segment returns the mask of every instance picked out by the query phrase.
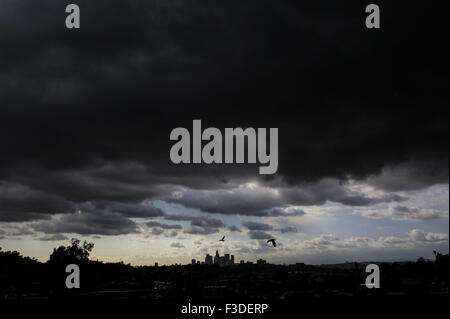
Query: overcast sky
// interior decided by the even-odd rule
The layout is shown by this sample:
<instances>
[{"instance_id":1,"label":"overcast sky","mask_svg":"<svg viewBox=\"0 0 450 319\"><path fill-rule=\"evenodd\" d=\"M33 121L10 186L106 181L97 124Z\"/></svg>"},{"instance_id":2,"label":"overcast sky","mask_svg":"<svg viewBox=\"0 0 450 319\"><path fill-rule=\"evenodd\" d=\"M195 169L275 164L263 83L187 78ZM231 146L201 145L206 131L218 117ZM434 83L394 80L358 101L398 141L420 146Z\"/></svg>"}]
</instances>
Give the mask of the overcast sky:
<instances>
[{"instance_id":1,"label":"overcast sky","mask_svg":"<svg viewBox=\"0 0 450 319\"><path fill-rule=\"evenodd\" d=\"M53 248L75 237L95 242L94 257L106 261L125 261L133 264L184 263L216 251L234 254L236 259L255 260L261 257L275 263L307 262L320 263L360 260L397 260L431 258L433 249L448 253L449 217L449 154L448 1L376 1L381 9L381 30L365 29L365 1L229 1L181 0L75 1L81 8L81 30L65 29L65 1L2 0L0 8L0 247L45 260ZM275 127L279 129L279 166L276 175L258 175L258 165L174 165L170 160L170 131L179 126L191 129L193 119L201 119L203 127ZM266 243L267 238L276 238L279 244L275 249ZM217 242L225 234L226 242Z\"/></svg>"}]
</instances>

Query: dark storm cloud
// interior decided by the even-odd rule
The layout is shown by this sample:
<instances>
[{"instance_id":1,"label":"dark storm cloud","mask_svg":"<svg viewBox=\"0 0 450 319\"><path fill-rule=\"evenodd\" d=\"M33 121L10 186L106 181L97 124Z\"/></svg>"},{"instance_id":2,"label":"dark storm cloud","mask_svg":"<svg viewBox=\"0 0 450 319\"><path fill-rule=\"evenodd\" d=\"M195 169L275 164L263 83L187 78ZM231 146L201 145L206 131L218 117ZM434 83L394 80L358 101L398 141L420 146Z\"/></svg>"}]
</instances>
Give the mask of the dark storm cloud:
<instances>
[{"instance_id":1,"label":"dark storm cloud","mask_svg":"<svg viewBox=\"0 0 450 319\"><path fill-rule=\"evenodd\" d=\"M98 163L93 167L80 170L58 170L54 171L33 166L24 166L20 172L15 172L15 180L17 184L28 185L31 189L36 189L63 197L67 196L77 202L94 201L110 201L135 202L148 197L152 197L167 193L172 189L168 186L161 185L164 181L153 174L145 165L132 162L125 163ZM39 172L41 178L37 180L33 174Z\"/></svg>"},{"instance_id":2,"label":"dark storm cloud","mask_svg":"<svg viewBox=\"0 0 450 319\"><path fill-rule=\"evenodd\" d=\"M106 213L99 211L94 212L78 212L74 214L69 214L47 221L38 221L30 226L36 231L37 231L49 234L66 233L75 233L83 235L99 234L102 235L119 235L131 233L137 233L138 229L136 223L118 213Z\"/></svg>"},{"instance_id":3,"label":"dark storm cloud","mask_svg":"<svg viewBox=\"0 0 450 319\"><path fill-rule=\"evenodd\" d=\"M378 188L389 191L412 190L421 189L429 185L444 183L448 182L448 171L439 169L436 168L441 167L448 166L448 159L443 158L441 159L435 159L435 163L429 163L417 159L413 159L407 162L394 166L386 166L379 175L369 177L368 182Z\"/></svg>"},{"instance_id":4,"label":"dark storm cloud","mask_svg":"<svg viewBox=\"0 0 450 319\"><path fill-rule=\"evenodd\" d=\"M156 217L164 215L164 212L150 204L134 203L122 203L101 201L99 202L86 202L74 205L71 211L64 215L55 217L49 220L36 222L31 226L34 230L49 234L64 233L76 233L84 235L98 234L105 235L116 235L132 233L137 233L138 229L136 223L129 218L133 218Z\"/></svg>"},{"instance_id":5,"label":"dark storm cloud","mask_svg":"<svg viewBox=\"0 0 450 319\"><path fill-rule=\"evenodd\" d=\"M8 222L13 221L24 221L36 219L44 219L49 218L50 214L67 211L73 204L54 194L44 192L38 189L32 189L28 186L10 183L4 183L0 181L0 221L4 221Z\"/></svg>"},{"instance_id":6,"label":"dark storm cloud","mask_svg":"<svg viewBox=\"0 0 450 319\"><path fill-rule=\"evenodd\" d=\"M119 213L124 216L137 218L152 217L156 217L163 216L164 212L160 209L152 205L151 203L147 204L117 203L119 202L95 202L94 205L88 204L80 205L80 209L84 209L109 212L115 212Z\"/></svg>"},{"instance_id":7,"label":"dark storm cloud","mask_svg":"<svg viewBox=\"0 0 450 319\"><path fill-rule=\"evenodd\" d=\"M258 216L275 216L290 213L283 209L289 205L320 205L332 201L353 206L367 206L382 202L394 202L404 200L394 194L375 198L349 192L338 183L349 178L364 180L381 189L391 191L417 189L438 183L448 183L448 41L448 2L419 3L379 1L383 16L383 29L367 31L364 27L364 3L360 1L303 3L288 1L237 1L217 2L171 0L131 1L79 1L82 19L80 30L65 30L65 3L55 0L2 1L0 8L0 150L0 222L42 220L35 226L48 232L70 231L82 234L122 234L136 231L136 224L128 218L164 216L158 208L141 204L147 199L161 199L209 212ZM177 126L190 127L195 118L202 119L204 127L279 127L280 136L278 176L289 184L276 196L250 191L231 191L239 184L250 180L269 185L274 179L259 177L255 166L175 166L169 162L169 132ZM212 232L225 225L204 218L191 221L191 232ZM184 186L181 198L172 195L177 185ZM60 219L48 219L56 213L67 214Z\"/></svg>"}]
</instances>

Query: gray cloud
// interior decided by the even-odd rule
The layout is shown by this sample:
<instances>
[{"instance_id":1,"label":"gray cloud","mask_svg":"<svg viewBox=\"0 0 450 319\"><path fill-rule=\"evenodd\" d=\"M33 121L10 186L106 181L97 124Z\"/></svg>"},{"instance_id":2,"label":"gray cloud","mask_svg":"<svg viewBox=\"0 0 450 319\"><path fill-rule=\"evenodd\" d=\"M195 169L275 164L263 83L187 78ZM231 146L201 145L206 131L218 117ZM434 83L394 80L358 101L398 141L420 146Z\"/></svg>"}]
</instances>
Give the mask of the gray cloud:
<instances>
[{"instance_id":1,"label":"gray cloud","mask_svg":"<svg viewBox=\"0 0 450 319\"><path fill-rule=\"evenodd\" d=\"M238 227L234 225L230 225L232 226L228 226L228 229L233 232L241 232L241 229Z\"/></svg>"},{"instance_id":2,"label":"gray cloud","mask_svg":"<svg viewBox=\"0 0 450 319\"><path fill-rule=\"evenodd\" d=\"M279 231L284 234L285 233L297 233L298 231L296 227L292 226L287 226L280 228L280 230Z\"/></svg>"},{"instance_id":3,"label":"gray cloud","mask_svg":"<svg viewBox=\"0 0 450 319\"><path fill-rule=\"evenodd\" d=\"M160 235L164 233L164 229L160 228L155 228L151 229L151 234L156 236Z\"/></svg>"},{"instance_id":4,"label":"gray cloud","mask_svg":"<svg viewBox=\"0 0 450 319\"><path fill-rule=\"evenodd\" d=\"M249 233L249 237L252 239L265 240L267 240L274 237L268 233L263 231L257 230L251 230Z\"/></svg>"},{"instance_id":5,"label":"gray cloud","mask_svg":"<svg viewBox=\"0 0 450 319\"><path fill-rule=\"evenodd\" d=\"M448 242L448 238L449 238L448 234L430 232L426 232L423 230L419 229L415 229L410 232L409 233L410 238L414 240L415 241L425 243L443 243Z\"/></svg>"},{"instance_id":6,"label":"gray cloud","mask_svg":"<svg viewBox=\"0 0 450 319\"><path fill-rule=\"evenodd\" d=\"M297 208L289 207L291 205L303 206L318 205L322 205L329 201L335 202L350 206L369 206L385 202L401 202L407 198L394 194L385 194L375 197L360 191L351 190L348 186L336 179L324 179L313 183L304 184L300 187L289 187L286 185L278 185L278 187L272 187L261 185L255 186L246 184L232 189L222 190L204 190L186 189L179 191L172 197L165 198L166 201L181 204L186 207L199 209L205 212L266 217L289 216L301 216L306 213L302 210Z\"/></svg>"},{"instance_id":7,"label":"gray cloud","mask_svg":"<svg viewBox=\"0 0 450 319\"><path fill-rule=\"evenodd\" d=\"M207 216L198 216L178 214L170 214L163 217L168 220L181 221L190 221L190 227L185 228L183 232L190 234L202 235L206 235L215 233L219 232L219 228L227 227L221 220Z\"/></svg>"},{"instance_id":8,"label":"gray cloud","mask_svg":"<svg viewBox=\"0 0 450 319\"><path fill-rule=\"evenodd\" d=\"M188 234L201 235L207 235L216 233L220 232L218 228L210 227L192 226L191 226L184 229L184 232Z\"/></svg>"},{"instance_id":9,"label":"gray cloud","mask_svg":"<svg viewBox=\"0 0 450 319\"><path fill-rule=\"evenodd\" d=\"M53 234L51 235L47 235L39 238L40 241L57 241L68 240L68 237L64 235L60 234Z\"/></svg>"},{"instance_id":10,"label":"gray cloud","mask_svg":"<svg viewBox=\"0 0 450 319\"><path fill-rule=\"evenodd\" d=\"M414 158L409 161L395 165L390 165L383 168L380 174L370 176L366 181L380 189L391 191L412 190L422 189L430 185L440 184L444 184L448 183L448 170L437 170L433 165L429 165L425 162L417 158ZM436 161L441 162L438 165L443 167L444 163L448 163L445 158L441 159L436 159Z\"/></svg>"},{"instance_id":11,"label":"gray cloud","mask_svg":"<svg viewBox=\"0 0 450 319\"><path fill-rule=\"evenodd\" d=\"M276 217L283 216L288 217L301 216L306 215L306 212L304 210L297 208L293 208L289 207L291 208L280 209L282 208L275 208L268 211L267 214L268 217Z\"/></svg>"},{"instance_id":12,"label":"gray cloud","mask_svg":"<svg viewBox=\"0 0 450 319\"><path fill-rule=\"evenodd\" d=\"M258 222L248 221L241 224L250 230L255 230L266 231L271 230L274 228L270 225Z\"/></svg>"},{"instance_id":13,"label":"gray cloud","mask_svg":"<svg viewBox=\"0 0 450 319\"><path fill-rule=\"evenodd\" d=\"M421 247L427 247L434 244L440 245L448 243L448 234L428 232L418 229L414 229L407 233L407 237L400 237L392 236L375 238L361 237L354 236L349 238L341 239L332 234L324 234L312 239L303 241L299 246L303 249L321 252L325 251L360 250L369 250L373 252L377 250L398 248L403 249L409 249Z\"/></svg>"},{"instance_id":14,"label":"gray cloud","mask_svg":"<svg viewBox=\"0 0 450 319\"><path fill-rule=\"evenodd\" d=\"M9 228L10 232L7 234L10 236L19 236L30 235L34 235L34 233L30 228L28 225L15 225Z\"/></svg>"},{"instance_id":15,"label":"gray cloud","mask_svg":"<svg viewBox=\"0 0 450 319\"><path fill-rule=\"evenodd\" d=\"M171 231L170 231L167 233L166 234L167 237L174 237L178 236L178 232L174 230L173 230Z\"/></svg>"},{"instance_id":16,"label":"gray cloud","mask_svg":"<svg viewBox=\"0 0 450 319\"><path fill-rule=\"evenodd\" d=\"M365 217L370 218L378 219L383 218L389 218L395 220L406 220L421 221L443 219L448 219L449 215L448 210L444 211L432 209L427 209L412 207L401 205L391 205L386 209L375 209L361 210L357 212Z\"/></svg>"},{"instance_id":17,"label":"gray cloud","mask_svg":"<svg viewBox=\"0 0 450 319\"><path fill-rule=\"evenodd\" d=\"M176 248L184 248L184 245L183 244L178 242L174 242L173 244L172 242L170 246Z\"/></svg>"},{"instance_id":18,"label":"gray cloud","mask_svg":"<svg viewBox=\"0 0 450 319\"><path fill-rule=\"evenodd\" d=\"M154 221L144 223L149 227L156 227L164 229L182 229L182 226L177 224L164 224Z\"/></svg>"},{"instance_id":19,"label":"gray cloud","mask_svg":"<svg viewBox=\"0 0 450 319\"><path fill-rule=\"evenodd\" d=\"M206 226L217 227L221 227L225 226L223 222L220 220L212 217L206 216L199 216L180 214L168 214L163 217L168 220L179 221L189 221L195 225L198 226Z\"/></svg>"}]
</instances>

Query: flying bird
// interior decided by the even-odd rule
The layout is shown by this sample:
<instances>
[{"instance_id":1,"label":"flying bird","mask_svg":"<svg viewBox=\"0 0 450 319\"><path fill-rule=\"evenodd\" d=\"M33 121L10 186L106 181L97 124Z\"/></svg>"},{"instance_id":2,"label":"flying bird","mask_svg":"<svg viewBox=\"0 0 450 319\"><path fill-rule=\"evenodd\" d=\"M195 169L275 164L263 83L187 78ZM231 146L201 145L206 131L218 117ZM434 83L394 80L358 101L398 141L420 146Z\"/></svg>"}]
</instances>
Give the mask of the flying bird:
<instances>
[{"instance_id":1,"label":"flying bird","mask_svg":"<svg viewBox=\"0 0 450 319\"><path fill-rule=\"evenodd\" d=\"M225 240L225 236L224 236L218 241L220 241L224 242Z\"/></svg>"},{"instance_id":2,"label":"flying bird","mask_svg":"<svg viewBox=\"0 0 450 319\"><path fill-rule=\"evenodd\" d=\"M278 246L276 244L276 240L274 239L270 239L266 241L268 242L266 243L272 243L273 244L273 248L274 247Z\"/></svg>"}]
</instances>

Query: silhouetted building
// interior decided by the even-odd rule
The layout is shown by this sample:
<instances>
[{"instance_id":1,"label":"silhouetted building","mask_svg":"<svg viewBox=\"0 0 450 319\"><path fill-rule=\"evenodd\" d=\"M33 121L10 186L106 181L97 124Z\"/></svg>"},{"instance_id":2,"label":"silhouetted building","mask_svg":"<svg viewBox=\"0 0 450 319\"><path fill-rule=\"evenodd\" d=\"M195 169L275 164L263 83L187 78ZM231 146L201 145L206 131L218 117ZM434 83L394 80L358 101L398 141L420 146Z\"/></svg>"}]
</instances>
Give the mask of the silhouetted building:
<instances>
[{"instance_id":1,"label":"silhouetted building","mask_svg":"<svg viewBox=\"0 0 450 319\"><path fill-rule=\"evenodd\" d=\"M258 259L257 262L258 265L265 265L267 263L266 260L260 259Z\"/></svg>"},{"instance_id":2,"label":"silhouetted building","mask_svg":"<svg viewBox=\"0 0 450 319\"><path fill-rule=\"evenodd\" d=\"M214 257L214 264L220 264L220 256L218 251L216 249L216 253Z\"/></svg>"},{"instance_id":3,"label":"silhouetted building","mask_svg":"<svg viewBox=\"0 0 450 319\"><path fill-rule=\"evenodd\" d=\"M196 259L192 259L191 262L192 265L196 264Z\"/></svg>"},{"instance_id":4,"label":"silhouetted building","mask_svg":"<svg viewBox=\"0 0 450 319\"><path fill-rule=\"evenodd\" d=\"M158 267L158 262L155 262L155 267Z\"/></svg>"},{"instance_id":5,"label":"silhouetted building","mask_svg":"<svg viewBox=\"0 0 450 319\"><path fill-rule=\"evenodd\" d=\"M206 254L205 260L205 264L217 264L221 266L225 266L234 265L235 261L235 259L234 255L226 254L224 256L220 256L219 252L217 250L214 257L210 256L212 255Z\"/></svg>"}]
</instances>

